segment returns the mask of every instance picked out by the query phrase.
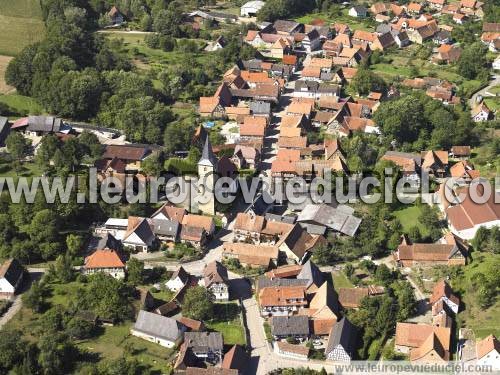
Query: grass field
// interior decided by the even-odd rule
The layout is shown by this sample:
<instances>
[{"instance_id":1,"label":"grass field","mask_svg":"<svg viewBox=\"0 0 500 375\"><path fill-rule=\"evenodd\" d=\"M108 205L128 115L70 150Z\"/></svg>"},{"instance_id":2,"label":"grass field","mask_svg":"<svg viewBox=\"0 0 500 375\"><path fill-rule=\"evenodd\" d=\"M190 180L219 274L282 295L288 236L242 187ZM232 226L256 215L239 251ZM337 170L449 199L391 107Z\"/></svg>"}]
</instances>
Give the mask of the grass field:
<instances>
[{"instance_id":1,"label":"grass field","mask_svg":"<svg viewBox=\"0 0 500 375\"><path fill-rule=\"evenodd\" d=\"M485 97L484 100L489 109L493 111L498 110L500 109L500 97Z\"/></svg>"},{"instance_id":2,"label":"grass field","mask_svg":"<svg viewBox=\"0 0 500 375\"><path fill-rule=\"evenodd\" d=\"M346 277L344 273L340 271L332 271L332 276L334 288L338 291L338 288L349 288L354 287L350 280Z\"/></svg>"},{"instance_id":3,"label":"grass field","mask_svg":"<svg viewBox=\"0 0 500 375\"><path fill-rule=\"evenodd\" d=\"M199 61L209 61L210 57L210 53L188 53L177 50L166 52L162 50L149 48L144 42L145 34L136 34L124 32L108 32L104 34L110 39L123 39L124 45L122 51L126 53L131 59L134 64L140 69L149 69L154 66L183 64L181 63L194 60ZM205 42L201 40L195 40L201 47Z\"/></svg>"},{"instance_id":4,"label":"grass field","mask_svg":"<svg viewBox=\"0 0 500 375\"><path fill-rule=\"evenodd\" d=\"M326 13L311 13L295 19L296 21L301 23L308 24L315 19L320 19L328 23L341 23L348 24L351 30L361 30L374 31L376 26L373 21L368 18L364 19L360 18L355 18L348 15L348 9L342 9L342 15L339 16L335 15L330 15Z\"/></svg>"},{"instance_id":5,"label":"grass field","mask_svg":"<svg viewBox=\"0 0 500 375\"><path fill-rule=\"evenodd\" d=\"M32 114L33 115L41 114L44 112L42 106L33 98L21 95L16 94L0 95L0 103L3 103L9 106L11 111L13 112L12 117L19 117L28 115Z\"/></svg>"},{"instance_id":6,"label":"grass field","mask_svg":"<svg viewBox=\"0 0 500 375\"><path fill-rule=\"evenodd\" d=\"M224 322L210 322L206 323L207 328L221 333L223 337L225 345L235 345L233 344L245 345L246 343L243 327L239 321L237 323L233 322Z\"/></svg>"},{"instance_id":7,"label":"grass field","mask_svg":"<svg viewBox=\"0 0 500 375\"><path fill-rule=\"evenodd\" d=\"M236 344L245 345L246 341L245 334L240 318L241 312L240 306L238 304L231 302L226 303L216 303L214 306L214 315L216 318L211 321L205 322L207 328L221 333L223 337L225 345L232 345Z\"/></svg>"},{"instance_id":8,"label":"grass field","mask_svg":"<svg viewBox=\"0 0 500 375\"><path fill-rule=\"evenodd\" d=\"M119 358L123 355L125 347L129 347L133 358L138 360L142 364L149 365L154 373L167 373L171 366L173 360L174 350L163 347L159 345L130 335L131 324L123 324L110 327L103 327L103 332L96 338L79 342L77 346L90 352L96 353L102 358L107 360Z\"/></svg>"},{"instance_id":9,"label":"grass field","mask_svg":"<svg viewBox=\"0 0 500 375\"><path fill-rule=\"evenodd\" d=\"M0 176L5 177L26 177L41 176L42 172L38 166L34 163L30 162L23 163L18 171L14 170L12 166L12 162L5 160L0 157Z\"/></svg>"},{"instance_id":10,"label":"grass field","mask_svg":"<svg viewBox=\"0 0 500 375\"><path fill-rule=\"evenodd\" d=\"M4 94L9 92L13 90L14 89L13 87L6 84L5 79L5 72L9 63L12 58L13 57L7 56L1 56L0 54L0 94Z\"/></svg>"},{"instance_id":11,"label":"grass field","mask_svg":"<svg viewBox=\"0 0 500 375\"><path fill-rule=\"evenodd\" d=\"M421 234L425 237L428 233L427 228L421 224L418 220L422 209L418 206L410 206L408 207L394 212L395 217L399 219L402 225L405 232L408 232L412 227L417 226L419 229Z\"/></svg>"},{"instance_id":12,"label":"grass field","mask_svg":"<svg viewBox=\"0 0 500 375\"><path fill-rule=\"evenodd\" d=\"M418 76L433 76L453 83L460 87L465 94L469 96L481 87L481 82L476 80L467 80L457 73L455 65L436 65L425 59L419 57L419 50L420 46L413 44L402 49L392 49L385 52L381 62L370 66L369 68L390 82L396 77L407 78L413 78L413 74L417 73ZM417 71L412 71L411 65L417 68Z\"/></svg>"},{"instance_id":13,"label":"grass field","mask_svg":"<svg viewBox=\"0 0 500 375\"><path fill-rule=\"evenodd\" d=\"M45 32L45 27L42 18L42 14L38 0L0 0L0 55L15 56L26 46L42 39Z\"/></svg>"}]
</instances>

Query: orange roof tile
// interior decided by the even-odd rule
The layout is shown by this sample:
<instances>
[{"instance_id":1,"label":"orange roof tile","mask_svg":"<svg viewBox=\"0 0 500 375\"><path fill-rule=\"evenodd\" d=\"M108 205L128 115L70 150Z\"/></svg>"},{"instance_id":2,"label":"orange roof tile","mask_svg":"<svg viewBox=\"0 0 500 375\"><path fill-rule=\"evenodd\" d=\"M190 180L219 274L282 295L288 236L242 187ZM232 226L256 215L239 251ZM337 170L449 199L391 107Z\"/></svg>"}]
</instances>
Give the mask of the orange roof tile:
<instances>
[{"instance_id":1,"label":"orange roof tile","mask_svg":"<svg viewBox=\"0 0 500 375\"><path fill-rule=\"evenodd\" d=\"M85 269L106 268L126 268L124 263L117 252L117 251L109 249L96 250L96 251L85 259Z\"/></svg>"}]
</instances>

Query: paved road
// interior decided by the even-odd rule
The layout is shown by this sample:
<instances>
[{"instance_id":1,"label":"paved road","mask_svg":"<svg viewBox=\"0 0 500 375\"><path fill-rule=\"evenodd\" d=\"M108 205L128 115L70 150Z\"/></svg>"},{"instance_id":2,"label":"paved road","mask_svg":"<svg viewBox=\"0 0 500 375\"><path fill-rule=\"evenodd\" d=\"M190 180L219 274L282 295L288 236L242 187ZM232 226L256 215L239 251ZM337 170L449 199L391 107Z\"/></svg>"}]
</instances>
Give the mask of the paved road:
<instances>
[{"instance_id":1,"label":"paved road","mask_svg":"<svg viewBox=\"0 0 500 375\"><path fill-rule=\"evenodd\" d=\"M472 96L469 100L469 105L472 109L477 103L477 96L479 95L483 95L481 96L485 97L485 93L491 89L492 87L500 85L500 74L496 74L492 76L492 80L490 81L489 85L472 95Z\"/></svg>"}]
</instances>

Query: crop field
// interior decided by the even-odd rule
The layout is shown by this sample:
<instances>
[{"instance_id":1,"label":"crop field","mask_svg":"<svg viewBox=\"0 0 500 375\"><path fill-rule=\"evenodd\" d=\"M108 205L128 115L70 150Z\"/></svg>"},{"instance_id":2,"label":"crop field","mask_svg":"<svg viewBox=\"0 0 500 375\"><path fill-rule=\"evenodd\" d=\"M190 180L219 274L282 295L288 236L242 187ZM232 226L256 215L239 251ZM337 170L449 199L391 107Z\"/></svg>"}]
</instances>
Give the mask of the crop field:
<instances>
[{"instance_id":1,"label":"crop field","mask_svg":"<svg viewBox=\"0 0 500 375\"><path fill-rule=\"evenodd\" d=\"M0 0L0 55L15 56L26 46L42 39L45 32L45 27L42 18L42 14L38 0Z\"/></svg>"}]
</instances>

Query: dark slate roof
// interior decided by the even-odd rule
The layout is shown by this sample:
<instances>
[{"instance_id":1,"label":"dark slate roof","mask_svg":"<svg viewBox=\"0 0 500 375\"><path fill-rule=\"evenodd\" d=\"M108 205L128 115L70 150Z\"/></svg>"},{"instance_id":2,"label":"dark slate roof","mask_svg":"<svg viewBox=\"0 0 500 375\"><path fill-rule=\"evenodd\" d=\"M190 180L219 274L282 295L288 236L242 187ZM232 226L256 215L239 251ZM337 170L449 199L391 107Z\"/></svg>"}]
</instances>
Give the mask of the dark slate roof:
<instances>
[{"instance_id":1,"label":"dark slate roof","mask_svg":"<svg viewBox=\"0 0 500 375\"><path fill-rule=\"evenodd\" d=\"M441 30L435 34L434 39L437 40L442 40L449 39L451 38L451 34L449 31L445 30Z\"/></svg>"},{"instance_id":2,"label":"dark slate roof","mask_svg":"<svg viewBox=\"0 0 500 375\"><path fill-rule=\"evenodd\" d=\"M268 221L273 221L285 223L290 224L294 224L296 220L296 215L281 215L270 213L266 213L264 218Z\"/></svg>"},{"instance_id":3,"label":"dark slate roof","mask_svg":"<svg viewBox=\"0 0 500 375\"><path fill-rule=\"evenodd\" d=\"M171 280L173 280L179 277L181 281L185 284L189 281L190 275L181 265L173 274L171 278Z\"/></svg>"},{"instance_id":4,"label":"dark slate roof","mask_svg":"<svg viewBox=\"0 0 500 375\"><path fill-rule=\"evenodd\" d=\"M213 152L209 137L206 137L205 143L203 149L201 157L198 163L198 164L205 165L209 165L215 167L217 166L217 158Z\"/></svg>"},{"instance_id":5,"label":"dark slate roof","mask_svg":"<svg viewBox=\"0 0 500 375\"><path fill-rule=\"evenodd\" d=\"M302 91L304 88L305 90L314 92L318 91L320 85L319 82L311 80L297 80L295 84L295 91Z\"/></svg>"},{"instance_id":6,"label":"dark slate roof","mask_svg":"<svg viewBox=\"0 0 500 375\"><path fill-rule=\"evenodd\" d=\"M376 32L383 35L384 34L391 32L392 28L391 25L390 25L383 23L379 25L378 25L376 29Z\"/></svg>"},{"instance_id":7,"label":"dark slate roof","mask_svg":"<svg viewBox=\"0 0 500 375\"><path fill-rule=\"evenodd\" d=\"M28 130L38 132L59 132L60 128L61 128L62 122L60 118L56 118L52 116L28 116Z\"/></svg>"},{"instance_id":8,"label":"dark slate roof","mask_svg":"<svg viewBox=\"0 0 500 375\"><path fill-rule=\"evenodd\" d=\"M340 91L340 89L338 85L331 84L325 83L321 83L319 86L319 87L318 91L323 94L326 93L339 93Z\"/></svg>"},{"instance_id":9,"label":"dark slate roof","mask_svg":"<svg viewBox=\"0 0 500 375\"><path fill-rule=\"evenodd\" d=\"M277 336L292 336L296 335L301 336L309 336L309 320L308 316L304 315L297 315L295 316L276 316L271 319L271 331L272 335Z\"/></svg>"},{"instance_id":10,"label":"dark slate roof","mask_svg":"<svg viewBox=\"0 0 500 375\"><path fill-rule=\"evenodd\" d=\"M262 60L258 59L252 59L250 60L245 60L241 62L241 65L247 70L261 70L261 68Z\"/></svg>"},{"instance_id":11,"label":"dark slate roof","mask_svg":"<svg viewBox=\"0 0 500 375\"><path fill-rule=\"evenodd\" d=\"M271 104L267 102L259 101L252 101L250 104L250 109L253 115L254 114L262 114L269 115L271 112Z\"/></svg>"},{"instance_id":12,"label":"dark slate roof","mask_svg":"<svg viewBox=\"0 0 500 375\"><path fill-rule=\"evenodd\" d=\"M358 13L362 13L366 14L367 13L367 9L365 7L359 6L354 6L355 11Z\"/></svg>"},{"instance_id":13,"label":"dark slate roof","mask_svg":"<svg viewBox=\"0 0 500 375\"><path fill-rule=\"evenodd\" d=\"M121 249L121 241L117 240L112 234L107 233L102 236L96 236L92 237L89 243L88 250L93 252L95 250L108 248L109 249L117 250Z\"/></svg>"},{"instance_id":14,"label":"dark slate roof","mask_svg":"<svg viewBox=\"0 0 500 375\"><path fill-rule=\"evenodd\" d=\"M0 147L2 147L5 145L5 141L10 131L10 125L7 117L0 116Z\"/></svg>"},{"instance_id":15,"label":"dark slate roof","mask_svg":"<svg viewBox=\"0 0 500 375\"><path fill-rule=\"evenodd\" d=\"M23 273L23 268L21 264L15 259L9 259L3 263L0 267L0 279L5 278L11 285L15 285Z\"/></svg>"},{"instance_id":16,"label":"dark slate roof","mask_svg":"<svg viewBox=\"0 0 500 375\"><path fill-rule=\"evenodd\" d=\"M174 342L182 335L182 325L174 319L160 315L141 310L134 325L134 330L153 336L158 337Z\"/></svg>"},{"instance_id":17,"label":"dark slate roof","mask_svg":"<svg viewBox=\"0 0 500 375\"><path fill-rule=\"evenodd\" d=\"M151 222L153 226L153 233L157 235L171 236L175 236L179 233L180 224L178 221L174 220L169 220L151 219Z\"/></svg>"},{"instance_id":18,"label":"dark slate roof","mask_svg":"<svg viewBox=\"0 0 500 375\"><path fill-rule=\"evenodd\" d=\"M259 216L263 216L264 215L272 208L272 204L266 203L266 200L264 196L265 192L261 193L263 194L259 194L252 204L248 206L245 212L253 211L255 215Z\"/></svg>"},{"instance_id":19,"label":"dark slate roof","mask_svg":"<svg viewBox=\"0 0 500 375\"><path fill-rule=\"evenodd\" d=\"M327 347L325 354L330 352L340 344L346 352L350 354L351 358L357 343L357 334L358 336L357 328L345 317L339 321L335 324L333 326L329 336Z\"/></svg>"},{"instance_id":20,"label":"dark slate roof","mask_svg":"<svg viewBox=\"0 0 500 375\"><path fill-rule=\"evenodd\" d=\"M273 26L276 31L287 32L289 33L296 29L300 24L294 21L284 20L276 20L273 25Z\"/></svg>"},{"instance_id":21,"label":"dark slate roof","mask_svg":"<svg viewBox=\"0 0 500 375\"><path fill-rule=\"evenodd\" d=\"M223 351L223 339L221 333L217 332L187 332L184 337L184 341L188 348L193 348L195 352L204 352L209 350L214 351Z\"/></svg>"},{"instance_id":22,"label":"dark slate roof","mask_svg":"<svg viewBox=\"0 0 500 375\"><path fill-rule=\"evenodd\" d=\"M325 204L310 204L305 206L298 216L297 221L300 223L305 223L318 226L319 227L323 226L350 236L354 236L362 220L352 215L352 209L349 207L344 205L340 205L335 208ZM322 232L315 232L311 234L317 234Z\"/></svg>"},{"instance_id":23,"label":"dark slate roof","mask_svg":"<svg viewBox=\"0 0 500 375\"><path fill-rule=\"evenodd\" d=\"M257 279L257 289L261 289L267 287L277 287L298 286L307 286L308 280L302 279L270 279L265 276L262 276Z\"/></svg>"},{"instance_id":24,"label":"dark slate roof","mask_svg":"<svg viewBox=\"0 0 500 375\"><path fill-rule=\"evenodd\" d=\"M152 231L147 219L143 218L141 222L135 229L133 232L141 239L144 243L149 244L153 241L155 237L153 232Z\"/></svg>"},{"instance_id":25,"label":"dark slate roof","mask_svg":"<svg viewBox=\"0 0 500 375\"><path fill-rule=\"evenodd\" d=\"M249 360L249 356L245 350L239 345L235 345L225 354L221 367L224 369L237 369L238 371L245 372Z\"/></svg>"},{"instance_id":26,"label":"dark slate roof","mask_svg":"<svg viewBox=\"0 0 500 375\"><path fill-rule=\"evenodd\" d=\"M319 287L322 285L325 280L322 273L316 265L309 259L302 267L301 272L297 275L297 279L304 279L308 281L307 286L308 287L313 284Z\"/></svg>"},{"instance_id":27,"label":"dark slate roof","mask_svg":"<svg viewBox=\"0 0 500 375\"><path fill-rule=\"evenodd\" d=\"M320 35L317 29L314 29L312 30L308 33L306 34L310 40L318 39L320 36Z\"/></svg>"}]
</instances>

